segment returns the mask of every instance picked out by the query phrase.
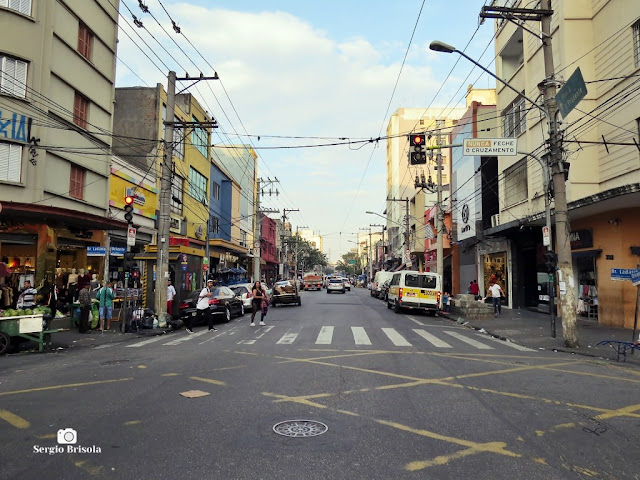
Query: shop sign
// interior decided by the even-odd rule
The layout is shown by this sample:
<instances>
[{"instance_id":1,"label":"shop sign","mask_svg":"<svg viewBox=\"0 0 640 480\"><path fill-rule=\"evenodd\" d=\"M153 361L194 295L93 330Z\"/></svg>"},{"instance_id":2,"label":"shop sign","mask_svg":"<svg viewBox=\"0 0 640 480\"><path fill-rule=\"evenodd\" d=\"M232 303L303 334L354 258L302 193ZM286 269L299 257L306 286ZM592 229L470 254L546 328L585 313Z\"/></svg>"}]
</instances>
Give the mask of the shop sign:
<instances>
[{"instance_id":1,"label":"shop sign","mask_svg":"<svg viewBox=\"0 0 640 480\"><path fill-rule=\"evenodd\" d=\"M631 281L633 275L638 275L638 271L639 270L635 269L611 268L611 280L620 281Z\"/></svg>"},{"instance_id":2,"label":"shop sign","mask_svg":"<svg viewBox=\"0 0 640 480\"><path fill-rule=\"evenodd\" d=\"M579 230L571 231L570 236L570 244L572 250L576 249L589 248L593 247L593 234L591 229L585 229Z\"/></svg>"},{"instance_id":3,"label":"shop sign","mask_svg":"<svg viewBox=\"0 0 640 480\"><path fill-rule=\"evenodd\" d=\"M184 272L186 272L188 268L188 263L187 254L183 253L180 255L181 270Z\"/></svg>"},{"instance_id":4,"label":"shop sign","mask_svg":"<svg viewBox=\"0 0 640 480\"><path fill-rule=\"evenodd\" d=\"M110 255L113 256L122 256L125 254L126 250L126 248L124 247L111 247L110 250Z\"/></svg>"},{"instance_id":5,"label":"shop sign","mask_svg":"<svg viewBox=\"0 0 640 480\"><path fill-rule=\"evenodd\" d=\"M141 188L135 187L125 187L125 197L130 196L134 198L134 203L139 205L144 206L146 202L146 198Z\"/></svg>"},{"instance_id":6,"label":"shop sign","mask_svg":"<svg viewBox=\"0 0 640 480\"><path fill-rule=\"evenodd\" d=\"M87 256L105 256L106 254L106 247L100 246L87 246Z\"/></svg>"},{"instance_id":7,"label":"shop sign","mask_svg":"<svg viewBox=\"0 0 640 480\"><path fill-rule=\"evenodd\" d=\"M636 286L640 285L640 270L636 269L631 275L631 280L634 286Z\"/></svg>"}]
</instances>

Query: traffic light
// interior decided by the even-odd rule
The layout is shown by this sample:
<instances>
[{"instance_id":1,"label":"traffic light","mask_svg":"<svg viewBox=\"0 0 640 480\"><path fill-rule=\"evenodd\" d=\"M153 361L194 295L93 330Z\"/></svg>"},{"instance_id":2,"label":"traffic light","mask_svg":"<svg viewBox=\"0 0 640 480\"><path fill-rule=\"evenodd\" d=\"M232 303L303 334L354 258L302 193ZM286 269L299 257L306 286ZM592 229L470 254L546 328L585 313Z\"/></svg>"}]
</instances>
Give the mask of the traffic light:
<instances>
[{"instance_id":1,"label":"traffic light","mask_svg":"<svg viewBox=\"0 0 640 480\"><path fill-rule=\"evenodd\" d=\"M554 273L557 267L558 259L557 254L553 251L547 251L544 255L545 261L545 265L547 273Z\"/></svg>"},{"instance_id":2,"label":"traffic light","mask_svg":"<svg viewBox=\"0 0 640 480\"><path fill-rule=\"evenodd\" d=\"M124 217L126 221L130 224L132 223L133 217L133 209L134 197L129 195L125 197L124 202L125 204L124 209L125 213Z\"/></svg>"},{"instance_id":3,"label":"traffic light","mask_svg":"<svg viewBox=\"0 0 640 480\"><path fill-rule=\"evenodd\" d=\"M409 161L410 165L426 164L426 154L424 149L425 143L425 134L413 134L409 136Z\"/></svg>"},{"instance_id":4,"label":"traffic light","mask_svg":"<svg viewBox=\"0 0 640 480\"><path fill-rule=\"evenodd\" d=\"M129 271L134 267L135 263L134 256L135 258L135 253L128 251L129 252L125 252L124 256L123 267L124 271Z\"/></svg>"}]
</instances>

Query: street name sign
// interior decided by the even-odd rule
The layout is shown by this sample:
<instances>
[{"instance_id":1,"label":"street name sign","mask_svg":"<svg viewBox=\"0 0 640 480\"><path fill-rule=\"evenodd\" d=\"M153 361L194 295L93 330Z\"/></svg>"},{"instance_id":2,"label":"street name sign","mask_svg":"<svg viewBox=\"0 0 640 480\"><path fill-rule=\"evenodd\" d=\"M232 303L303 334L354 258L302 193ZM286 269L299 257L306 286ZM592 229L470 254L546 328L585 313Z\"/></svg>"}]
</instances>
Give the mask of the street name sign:
<instances>
[{"instance_id":1,"label":"street name sign","mask_svg":"<svg viewBox=\"0 0 640 480\"><path fill-rule=\"evenodd\" d=\"M517 138L511 138L481 139L473 138L464 139L463 148L463 156L517 156Z\"/></svg>"},{"instance_id":2,"label":"street name sign","mask_svg":"<svg viewBox=\"0 0 640 480\"><path fill-rule=\"evenodd\" d=\"M579 67L578 67L557 93L555 98L560 112L564 118L574 109L587 94L587 89Z\"/></svg>"}]
</instances>

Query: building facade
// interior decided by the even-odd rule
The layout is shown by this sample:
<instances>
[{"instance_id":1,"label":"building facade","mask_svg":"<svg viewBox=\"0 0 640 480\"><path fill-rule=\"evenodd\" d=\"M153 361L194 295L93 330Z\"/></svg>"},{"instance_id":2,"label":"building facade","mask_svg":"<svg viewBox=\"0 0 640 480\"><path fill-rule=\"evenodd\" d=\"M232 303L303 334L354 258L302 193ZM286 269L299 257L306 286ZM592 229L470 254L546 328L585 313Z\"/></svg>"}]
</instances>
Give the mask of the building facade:
<instances>
[{"instance_id":1,"label":"building facade","mask_svg":"<svg viewBox=\"0 0 640 480\"><path fill-rule=\"evenodd\" d=\"M104 277L104 259L91 256L93 248L104 247L107 230L123 231L127 225L112 216L109 203L109 181L111 166L112 125L117 37L118 1L84 0L23 0L0 3L0 119L0 203L0 257L13 268L13 274L1 280L16 291L27 278L38 287L56 281L61 288L77 284L77 278Z\"/></svg>"},{"instance_id":2,"label":"building facade","mask_svg":"<svg viewBox=\"0 0 640 480\"><path fill-rule=\"evenodd\" d=\"M633 140L638 139L640 126L640 97L634 93L636 77L640 72L640 3L621 0L596 0L581 2L553 0L551 26L555 80L563 84L579 67L587 87L587 93L583 100L561 120L563 159L568 178L566 185L574 278L563 281L563 285L574 290L577 300L576 310L604 324L632 328L637 290L628 279L628 271L638 265L640 219L634 214L640 203L640 153ZM544 221L544 180L540 164L532 156L522 155L515 157L498 157L500 211L486 233L494 237L498 246L483 253L484 261L498 254L508 276L506 284L515 307L536 307L546 299L539 293L545 277L541 228ZM530 98L538 98L538 84L544 79L544 58L540 40L512 23L499 21L496 26L497 75ZM497 106L502 118L502 136L518 138L518 151L540 156L544 153L548 135L546 123L538 110L508 88L497 84ZM540 31L539 22L527 22L529 30ZM510 6L521 6L526 2L510 2ZM554 243L557 233L553 227L552 236Z\"/></svg>"}]
</instances>

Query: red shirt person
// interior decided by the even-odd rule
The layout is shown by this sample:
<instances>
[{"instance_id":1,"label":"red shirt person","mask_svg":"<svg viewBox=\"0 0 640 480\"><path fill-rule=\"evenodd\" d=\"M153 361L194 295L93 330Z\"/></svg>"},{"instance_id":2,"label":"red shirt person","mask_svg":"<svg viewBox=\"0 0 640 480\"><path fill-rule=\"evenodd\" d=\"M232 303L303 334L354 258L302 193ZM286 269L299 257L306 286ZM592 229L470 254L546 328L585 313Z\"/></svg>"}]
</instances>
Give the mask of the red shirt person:
<instances>
[{"instance_id":1,"label":"red shirt person","mask_svg":"<svg viewBox=\"0 0 640 480\"><path fill-rule=\"evenodd\" d=\"M479 293L479 286L476 280L472 280L474 281L470 284L470 291L472 295L477 296Z\"/></svg>"}]
</instances>

